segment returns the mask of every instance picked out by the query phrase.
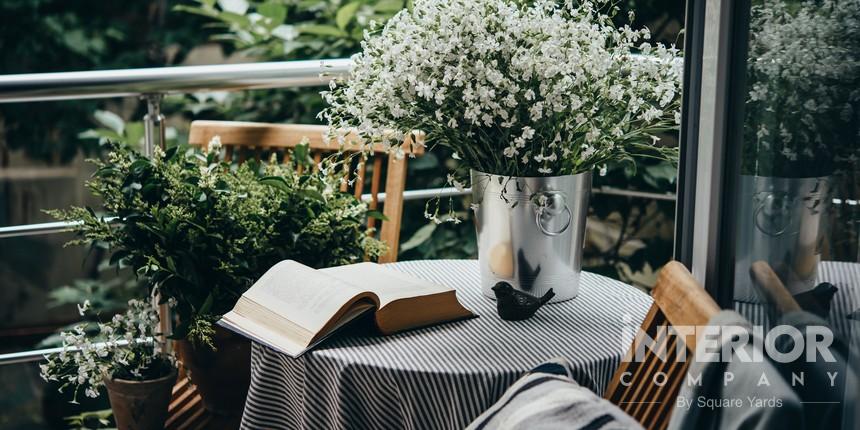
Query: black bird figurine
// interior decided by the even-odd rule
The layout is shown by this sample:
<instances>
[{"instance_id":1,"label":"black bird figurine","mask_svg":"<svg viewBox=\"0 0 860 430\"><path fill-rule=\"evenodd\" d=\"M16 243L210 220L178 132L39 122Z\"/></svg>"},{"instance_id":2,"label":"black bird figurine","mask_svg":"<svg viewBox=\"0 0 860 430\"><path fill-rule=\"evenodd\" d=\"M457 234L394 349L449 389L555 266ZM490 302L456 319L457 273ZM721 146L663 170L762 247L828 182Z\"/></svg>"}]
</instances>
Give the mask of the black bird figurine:
<instances>
[{"instance_id":1,"label":"black bird figurine","mask_svg":"<svg viewBox=\"0 0 860 430\"><path fill-rule=\"evenodd\" d=\"M822 318L828 318L830 313L831 305L834 296L839 289L829 282L824 282L817 285L814 289L794 295L794 299L804 310L812 313Z\"/></svg>"},{"instance_id":2,"label":"black bird figurine","mask_svg":"<svg viewBox=\"0 0 860 430\"><path fill-rule=\"evenodd\" d=\"M534 315L537 310L551 299L555 295L552 289L546 292L543 296L539 298L523 292L515 290L508 282L499 282L492 288L497 300L497 311L501 319L512 321L524 320L529 318Z\"/></svg>"}]
</instances>

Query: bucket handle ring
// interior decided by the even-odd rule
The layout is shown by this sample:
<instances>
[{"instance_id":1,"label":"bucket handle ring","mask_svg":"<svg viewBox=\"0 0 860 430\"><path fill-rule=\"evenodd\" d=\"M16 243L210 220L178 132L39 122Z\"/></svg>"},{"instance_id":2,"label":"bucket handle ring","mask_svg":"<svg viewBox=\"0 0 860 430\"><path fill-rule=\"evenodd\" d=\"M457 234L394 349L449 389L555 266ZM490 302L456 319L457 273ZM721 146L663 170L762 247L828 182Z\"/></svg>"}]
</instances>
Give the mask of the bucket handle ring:
<instances>
[{"instance_id":1,"label":"bucket handle ring","mask_svg":"<svg viewBox=\"0 0 860 430\"><path fill-rule=\"evenodd\" d=\"M551 231L547 230L543 223L542 215L547 207L544 206L537 210L535 210L535 222L539 230L546 236L557 236L563 234L569 227L572 221L572 214L569 207L565 202L563 211L567 213L567 221L563 227L557 231ZM557 192L544 192L543 195L548 197L556 195L561 197L561 200L564 201L564 195Z\"/></svg>"}]
</instances>

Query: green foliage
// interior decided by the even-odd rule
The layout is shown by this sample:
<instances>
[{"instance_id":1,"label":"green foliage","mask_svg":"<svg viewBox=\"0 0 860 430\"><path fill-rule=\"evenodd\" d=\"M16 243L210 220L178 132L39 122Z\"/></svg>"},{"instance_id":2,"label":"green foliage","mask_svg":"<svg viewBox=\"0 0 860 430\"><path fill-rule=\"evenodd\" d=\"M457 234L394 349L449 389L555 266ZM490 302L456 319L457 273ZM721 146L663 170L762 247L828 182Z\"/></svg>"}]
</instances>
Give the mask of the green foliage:
<instances>
[{"instance_id":1,"label":"green foliage","mask_svg":"<svg viewBox=\"0 0 860 430\"><path fill-rule=\"evenodd\" d=\"M102 410L83 412L77 415L74 415L64 418L71 429L78 430L103 429L114 428L112 408Z\"/></svg>"},{"instance_id":2,"label":"green foliage","mask_svg":"<svg viewBox=\"0 0 860 430\"><path fill-rule=\"evenodd\" d=\"M174 8L178 11L205 17L211 22L207 25L214 34L213 39L221 43L228 52L239 52L262 61L274 61L348 57L359 51L364 31L370 29L372 22L383 23L408 4L408 0L302 0L228 1L192 0ZM200 94L187 96L187 105L179 107L195 117L226 120L301 123L315 123L323 105L318 88L291 88L284 89L253 91L225 94Z\"/></svg>"},{"instance_id":3,"label":"green foliage","mask_svg":"<svg viewBox=\"0 0 860 430\"><path fill-rule=\"evenodd\" d=\"M122 143L138 150L143 147L144 136L145 132L143 122L137 121L126 122L118 115L112 112L103 110L97 110L93 113L93 117L99 127L86 130L78 134L78 138L84 140L97 140L100 145L104 145L110 142L115 142ZM177 131L172 127L166 127L165 134L168 146L174 144L177 137Z\"/></svg>"},{"instance_id":4,"label":"green foliage","mask_svg":"<svg viewBox=\"0 0 860 430\"><path fill-rule=\"evenodd\" d=\"M589 235L585 252L584 266L589 270L631 283L649 286L653 284L653 277L637 278L633 274L640 273L652 274L672 258L674 230L674 210L675 202L671 200L657 201L649 199L596 194L592 195L589 221ZM643 160L635 170L628 164L611 164L605 176L594 175L594 187L606 186L614 188L659 193L675 192L678 168L670 162L657 160Z\"/></svg>"},{"instance_id":5,"label":"green foliage","mask_svg":"<svg viewBox=\"0 0 860 430\"><path fill-rule=\"evenodd\" d=\"M268 59L306 59L344 56L357 51L365 30L369 30L374 22L382 23L408 5L405 0L219 0L192 0L193 5L185 4L177 6L175 10L197 14L214 20L211 26L219 32L213 38L252 56Z\"/></svg>"},{"instance_id":6,"label":"green foliage","mask_svg":"<svg viewBox=\"0 0 860 430\"><path fill-rule=\"evenodd\" d=\"M189 16L175 16L164 13L178 0L155 1L111 2L92 0L10 0L0 2L0 15L5 18L0 28L0 38L3 48L0 52L0 69L5 74L73 71L78 70L113 69L168 65L181 61L187 51L208 38L208 33L200 30L202 19ZM23 149L29 157L50 162L66 162L80 151L91 154L98 149L94 141L80 141L73 138L90 120L90 115L103 101L78 100L73 102L53 102L8 104L0 106L0 122L6 146L12 149Z\"/></svg>"},{"instance_id":7,"label":"green foliage","mask_svg":"<svg viewBox=\"0 0 860 430\"><path fill-rule=\"evenodd\" d=\"M76 279L69 285L65 285L50 291L47 307L52 308L61 306L82 303L89 299L93 309L99 312L114 312L124 309L127 301L141 291L139 284L136 280L116 277L108 280L94 279Z\"/></svg>"},{"instance_id":8,"label":"green foliage","mask_svg":"<svg viewBox=\"0 0 860 430\"><path fill-rule=\"evenodd\" d=\"M297 152L289 164L248 162L233 166L220 158L220 143L212 142L207 153L184 146L174 147L149 159L126 147L110 143L108 160L95 161L98 169L86 186L103 201L104 214L98 214L91 208L74 207L68 210L51 212L59 219L84 221L76 229L80 237L71 243L106 247L112 252L110 264L128 266L160 292L163 299L174 304L180 322L173 336L209 344L211 321L230 310L240 295L277 261L291 259L316 268L359 262L367 255L374 258L386 250L383 244L367 236L363 223L368 209L350 194L338 192L340 177L330 172L341 172L337 164L327 164L319 173L299 174L297 163L306 164L308 159ZM118 217L111 225L103 220L107 216Z\"/></svg>"}]
</instances>

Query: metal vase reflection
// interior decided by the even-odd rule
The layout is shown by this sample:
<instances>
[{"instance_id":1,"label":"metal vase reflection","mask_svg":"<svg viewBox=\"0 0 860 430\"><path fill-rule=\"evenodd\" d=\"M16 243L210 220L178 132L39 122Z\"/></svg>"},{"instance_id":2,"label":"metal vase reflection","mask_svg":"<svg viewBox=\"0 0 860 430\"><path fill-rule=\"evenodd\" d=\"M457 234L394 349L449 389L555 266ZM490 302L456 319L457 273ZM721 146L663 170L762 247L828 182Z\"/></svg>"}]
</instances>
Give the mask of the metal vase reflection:
<instances>
[{"instance_id":1,"label":"metal vase reflection","mask_svg":"<svg viewBox=\"0 0 860 430\"><path fill-rule=\"evenodd\" d=\"M814 288L825 228L824 221L829 205L829 177L807 178L785 178L742 175L740 179L735 276L735 300L751 302L764 302L757 292L750 278L750 268L753 262L763 261L768 263L791 294L797 294Z\"/></svg>"},{"instance_id":2,"label":"metal vase reflection","mask_svg":"<svg viewBox=\"0 0 860 430\"><path fill-rule=\"evenodd\" d=\"M578 291L585 227L592 177L590 172L573 175L549 177L513 177L488 174L472 170L471 175L473 198L477 206L475 210L475 222L477 233L483 295L493 298L492 286L504 280L519 290L540 297L551 288L557 293L550 303L563 301L576 297Z\"/></svg>"}]
</instances>

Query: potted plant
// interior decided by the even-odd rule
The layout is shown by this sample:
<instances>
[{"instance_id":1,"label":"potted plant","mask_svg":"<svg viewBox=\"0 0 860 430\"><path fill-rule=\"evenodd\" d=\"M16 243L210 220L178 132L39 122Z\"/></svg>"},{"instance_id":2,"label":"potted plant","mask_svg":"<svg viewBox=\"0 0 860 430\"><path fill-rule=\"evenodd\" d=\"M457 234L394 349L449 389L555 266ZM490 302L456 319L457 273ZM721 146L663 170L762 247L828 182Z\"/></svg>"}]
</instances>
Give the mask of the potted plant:
<instances>
[{"instance_id":1,"label":"potted plant","mask_svg":"<svg viewBox=\"0 0 860 430\"><path fill-rule=\"evenodd\" d=\"M63 340L63 350L59 353L46 357L48 363L40 365L42 378L58 383L61 391L71 387L74 402L81 391L89 398L99 397L102 386L107 389L117 429L162 429L167 416L167 409L177 374L174 357L162 350L157 331L159 317L151 302L134 299L129 301L127 311L115 315L108 323L98 323L96 332L88 335L83 324L76 326L73 331L60 333ZM79 307L82 317L88 312L88 301Z\"/></svg>"},{"instance_id":2,"label":"potted plant","mask_svg":"<svg viewBox=\"0 0 860 430\"><path fill-rule=\"evenodd\" d=\"M450 147L462 167L447 178L452 185L461 188L469 175L473 191L483 292L492 297L491 287L498 281L508 281L518 289L538 295L553 287L558 302L577 295L584 227L592 170L605 171L607 162L631 162L637 156L673 158L676 150L659 146L659 134L676 128L680 120L679 105L681 66L676 48L648 44L649 29L617 28L612 22L613 9L601 2L583 2L577 6L548 1L516 2L505 0L417 0L411 9L402 11L362 43L363 52L354 56L349 79L337 82L323 95L329 106L322 114L342 140L349 131L366 142L390 144L394 152L405 134L418 129L426 134L426 142ZM437 222L455 219L451 214L440 215L438 203L429 207L426 216Z\"/></svg>"},{"instance_id":3,"label":"potted plant","mask_svg":"<svg viewBox=\"0 0 860 430\"><path fill-rule=\"evenodd\" d=\"M759 301L750 278L749 269L752 263L759 260L768 262L792 294L800 293L814 288L825 231L824 219L839 172L860 160L860 147L857 143L857 132L860 121L860 95L856 90L860 70L855 60L860 32L860 3L826 1L822 3L791 5L771 1L752 7L747 74L748 93L745 108L744 136L739 193L735 298L744 301Z\"/></svg>"},{"instance_id":4,"label":"potted plant","mask_svg":"<svg viewBox=\"0 0 860 430\"><path fill-rule=\"evenodd\" d=\"M235 416L241 412L250 379L250 342L214 324L264 272L280 260L293 259L315 268L353 263L378 256L386 249L382 243L368 236L363 222L368 214L367 206L349 194L339 192L341 168L326 163L319 172L299 174L298 165L312 171L306 144L297 148L288 164L249 161L238 166L223 161L217 137L205 151L180 145L157 153L150 159L122 145L110 144L107 160L95 160L98 169L86 186L103 201L103 212L78 207L52 213L60 219L81 221L75 228L80 237L72 242L107 247L112 253L111 264L132 268L174 311L176 322L171 338L177 339L179 358L203 397L204 404L212 413Z\"/></svg>"}]
</instances>

